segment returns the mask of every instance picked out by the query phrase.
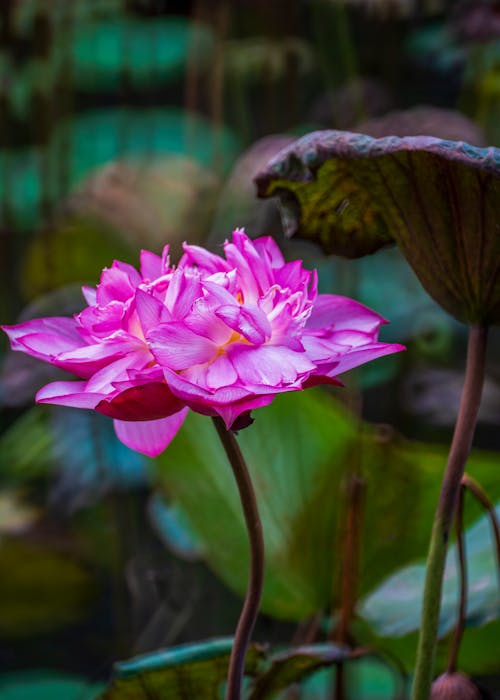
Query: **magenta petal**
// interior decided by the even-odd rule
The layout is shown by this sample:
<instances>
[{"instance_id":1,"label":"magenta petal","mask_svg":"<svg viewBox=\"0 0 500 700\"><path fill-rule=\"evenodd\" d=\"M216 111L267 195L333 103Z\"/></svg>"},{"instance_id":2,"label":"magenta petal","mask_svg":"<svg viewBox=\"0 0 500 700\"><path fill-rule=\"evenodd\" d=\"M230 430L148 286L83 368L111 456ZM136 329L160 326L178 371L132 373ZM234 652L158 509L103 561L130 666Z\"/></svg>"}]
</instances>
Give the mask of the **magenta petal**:
<instances>
[{"instance_id":1,"label":"magenta petal","mask_svg":"<svg viewBox=\"0 0 500 700\"><path fill-rule=\"evenodd\" d=\"M267 317L258 307L254 306L243 307L237 304L222 306L215 310L217 317L224 321L230 328L239 333L250 342L256 344L263 344L271 335L272 331L271 326Z\"/></svg>"},{"instance_id":2,"label":"magenta petal","mask_svg":"<svg viewBox=\"0 0 500 700\"><path fill-rule=\"evenodd\" d=\"M185 403L173 395L167 385L163 382L151 382L139 386L129 387L113 398L101 400L95 408L99 412L113 418L124 421L153 421L176 413L184 407Z\"/></svg>"},{"instance_id":3,"label":"magenta petal","mask_svg":"<svg viewBox=\"0 0 500 700\"><path fill-rule=\"evenodd\" d=\"M321 330L333 326L335 330L347 330L352 329L372 333L378 329L380 325L387 323L383 317L358 302L343 296L327 294L320 294L315 300L311 315L308 320L306 326L307 330Z\"/></svg>"},{"instance_id":4,"label":"magenta petal","mask_svg":"<svg viewBox=\"0 0 500 700\"><path fill-rule=\"evenodd\" d=\"M265 406L270 404L276 395L272 394L270 395L260 395L225 406L215 406L215 410L221 417L223 419L227 429L231 428L239 416L254 409Z\"/></svg>"},{"instance_id":5,"label":"magenta petal","mask_svg":"<svg viewBox=\"0 0 500 700\"><path fill-rule=\"evenodd\" d=\"M93 393L86 391L87 382L77 381L58 381L47 385L41 388L36 395L36 399L37 403L47 403L72 407L88 409L94 409L101 400L105 398L105 394L99 393Z\"/></svg>"},{"instance_id":6,"label":"magenta petal","mask_svg":"<svg viewBox=\"0 0 500 700\"><path fill-rule=\"evenodd\" d=\"M360 365L386 355L402 351L406 349L403 345L395 344L373 343L365 346L361 346L335 358L333 358L332 369L323 373L333 376L343 373ZM320 366L319 371L322 372L323 368Z\"/></svg>"},{"instance_id":7,"label":"magenta petal","mask_svg":"<svg viewBox=\"0 0 500 700\"><path fill-rule=\"evenodd\" d=\"M275 346L263 345L259 347L236 345L229 347L228 353L243 386L250 386L263 385L269 387L278 387L282 388L297 381L300 377L315 370L316 366L310 361L305 352L296 352L284 346Z\"/></svg>"},{"instance_id":8,"label":"magenta petal","mask_svg":"<svg viewBox=\"0 0 500 700\"><path fill-rule=\"evenodd\" d=\"M73 318L61 317L47 317L49 318L34 319L12 326L0 326L8 336L13 350L20 350L39 358L47 360L54 354L54 346L49 343L55 343L59 349L68 350L84 345L84 341L78 330L76 322ZM24 337L36 335L40 340L42 346L39 351L35 350L31 351L22 342ZM50 339L43 348L43 338Z\"/></svg>"},{"instance_id":9,"label":"magenta petal","mask_svg":"<svg viewBox=\"0 0 500 700\"><path fill-rule=\"evenodd\" d=\"M160 323L170 320L170 314L165 305L160 300L140 289L137 289L135 297L137 313L145 336L150 329L157 328Z\"/></svg>"},{"instance_id":10,"label":"magenta petal","mask_svg":"<svg viewBox=\"0 0 500 700\"><path fill-rule=\"evenodd\" d=\"M195 266L209 274L228 271L230 267L227 262L217 255L208 251L201 247L184 243L184 254L179 263L179 267L191 266Z\"/></svg>"},{"instance_id":11,"label":"magenta petal","mask_svg":"<svg viewBox=\"0 0 500 700\"><path fill-rule=\"evenodd\" d=\"M147 250L141 250L140 259L140 272L143 279L150 281L154 280L163 274L162 263L162 258L159 256Z\"/></svg>"},{"instance_id":12,"label":"magenta petal","mask_svg":"<svg viewBox=\"0 0 500 700\"><path fill-rule=\"evenodd\" d=\"M207 362L217 355L217 346L210 340L191 331L181 322L165 323L157 329L152 331L148 334L151 350L159 364L175 370L181 370L196 364Z\"/></svg>"},{"instance_id":13,"label":"magenta petal","mask_svg":"<svg viewBox=\"0 0 500 700\"><path fill-rule=\"evenodd\" d=\"M130 448L136 451L151 457L155 457L166 449L179 430L187 414L188 409L185 408L175 414L158 420L144 421L139 422L115 420L114 425L115 431L120 441Z\"/></svg>"}]
</instances>

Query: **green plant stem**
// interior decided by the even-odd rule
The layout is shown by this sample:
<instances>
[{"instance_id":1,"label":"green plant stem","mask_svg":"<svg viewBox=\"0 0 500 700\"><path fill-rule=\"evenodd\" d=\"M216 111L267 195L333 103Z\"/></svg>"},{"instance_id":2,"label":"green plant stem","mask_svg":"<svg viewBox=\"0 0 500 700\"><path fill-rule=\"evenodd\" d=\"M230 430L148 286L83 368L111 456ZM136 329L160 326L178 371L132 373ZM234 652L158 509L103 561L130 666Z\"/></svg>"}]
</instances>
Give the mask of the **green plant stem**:
<instances>
[{"instance_id":1,"label":"green plant stem","mask_svg":"<svg viewBox=\"0 0 500 700\"><path fill-rule=\"evenodd\" d=\"M454 632L449 654L447 666L447 673L451 674L457 671L458 656L465 627L465 623L467 608L467 567L465 541L463 526L463 518L465 487L462 482L459 494L459 499L456 517L457 548L459 572L459 601L457 621Z\"/></svg>"},{"instance_id":2,"label":"green plant stem","mask_svg":"<svg viewBox=\"0 0 500 700\"><path fill-rule=\"evenodd\" d=\"M230 463L237 483L248 534L250 549L250 561L249 580L246 597L236 630L229 666L225 700L240 700L245 663L245 656L259 610L262 593L264 573L264 543L262 529L255 494L247 467L233 432L227 430L224 423L220 417L215 417L213 421Z\"/></svg>"},{"instance_id":3,"label":"green plant stem","mask_svg":"<svg viewBox=\"0 0 500 700\"><path fill-rule=\"evenodd\" d=\"M443 576L448 542L457 507L463 473L471 446L478 415L484 379L485 359L487 339L487 328L482 326L471 326L469 332L466 371L460 406L433 526L427 564L423 603L421 627L411 700L429 700L432 681L434 658L437 640Z\"/></svg>"}]
</instances>

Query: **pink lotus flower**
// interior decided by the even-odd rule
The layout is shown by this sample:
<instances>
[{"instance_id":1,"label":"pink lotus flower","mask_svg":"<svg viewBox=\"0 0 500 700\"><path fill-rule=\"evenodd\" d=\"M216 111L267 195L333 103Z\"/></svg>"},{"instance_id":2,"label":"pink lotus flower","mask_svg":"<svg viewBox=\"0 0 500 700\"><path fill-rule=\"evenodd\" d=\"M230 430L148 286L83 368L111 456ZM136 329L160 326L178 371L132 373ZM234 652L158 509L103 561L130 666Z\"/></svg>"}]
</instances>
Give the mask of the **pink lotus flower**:
<instances>
[{"instance_id":1,"label":"pink lotus flower","mask_svg":"<svg viewBox=\"0 0 500 700\"><path fill-rule=\"evenodd\" d=\"M225 259L199 247L186 245L177 269L170 266L167 246L162 257L142 251L139 272L132 266L116 261L103 272L97 289L83 288L88 307L73 318L42 318L3 328L9 336L13 350L22 351L77 375L81 381L56 381L38 391L37 402L93 409L113 418L117 436L131 448L152 456L159 454L175 436L189 408L207 415L220 415L228 428L248 424L250 410L269 404L279 392L300 390L321 383L341 384L335 376L372 359L401 350L403 346L378 342L379 326L386 322L379 315L351 299L334 295L317 295L317 273L303 269L301 261L286 262L273 238L264 237L251 241L241 229L224 245Z\"/></svg>"}]
</instances>

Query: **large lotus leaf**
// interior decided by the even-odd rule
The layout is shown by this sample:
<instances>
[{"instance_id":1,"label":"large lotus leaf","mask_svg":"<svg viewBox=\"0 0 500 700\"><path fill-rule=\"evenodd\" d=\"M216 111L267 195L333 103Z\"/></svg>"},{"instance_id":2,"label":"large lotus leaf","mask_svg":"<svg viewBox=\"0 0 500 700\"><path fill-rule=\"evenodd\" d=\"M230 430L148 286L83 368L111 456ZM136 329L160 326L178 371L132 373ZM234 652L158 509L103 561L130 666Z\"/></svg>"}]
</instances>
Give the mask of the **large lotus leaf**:
<instances>
[{"instance_id":1,"label":"large lotus leaf","mask_svg":"<svg viewBox=\"0 0 500 700\"><path fill-rule=\"evenodd\" d=\"M350 471L359 467L365 484L360 593L366 593L389 572L426 552L431 521L446 459L446 449L410 443L378 433L365 425L360 431L354 417L328 396L317 390L280 396L268 407L256 413L255 423L239 434L239 440L255 484L263 525L266 547L266 575L262 609L267 613L283 619L301 619L331 606L333 582L339 579L339 522L345 515L345 493ZM229 465L209 419L192 413L168 450L155 461L160 486L185 513L188 524L201 543L206 560L225 583L240 594L245 592L247 583L248 547L238 496ZM495 476L496 456L476 454L471 457L470 471L487 489L500 495L500 486Z\"/></svg>"},{"instance_id":2,"label":"large lotus leaf","mask_svg":"<svg viewBox=\"0 0 500 700\"><path fill-rule=\"evenodd\" d=\"M220 700L221 687L226 678L233 639L229 639L217 639L195 644L187 644L141 656L131 660L115 664L113 680L109 688L100 696L101 700L179 700L199 698L201 700ZM253 675L262 656L262 651L257 647L251 647L246 658L246 673Z\"/></svg>"},{"instance_id":3,"label":"large lotus leaf","mask_svg":"<svg viewBox=\"0 0 500 700\"><path fill-rule=\"evenodd\" d=\"M43 670L33 669L20 672L3 673L0 677L0 695L3 700L26 700L31 697L35 700L97 700L98 694L103 686L99 684L94 684L72 675Z\"/></svg>"},{"instance_id":4,"label":"large lotus leaf","mask_svg":"<svg viewBox=\"0 0 500 700\"><path fill-rule=\"evenodd\" d=\"M65 554L17 539L4 537L0 542L0 569L2 573L0 580L0 635L5 638L32 638L39 634L44 634L78 622L85 616L87 607L92 600L94 589L89 573L76 561L70 558Z\"/></svg>"},{"instance_id":5,"label":"large lotus leaf","mask_svg":"<svg viewBox=\"0 0 500 700\"><path fill-rule=\"evenodd\" d=\"M36 406L25 413L0 437L0 480L8 484L22 484L37 479L52 480L50 501L65 511L70 512L87 505L113 490L125 490L143 485L148 479L145 458L123 445L117 438L111 421L98 413L51 407Z\"/></svg>"},{"instance_id":6,"label":"large lotus leaf","mask_svg":"<svg viewBox=\"0 0 500 700\"><path fill-rule=\"evenodd\" d=\"M397 243L428 293L442 306L460 320L475 323L495 323L500 320L500 276L497 264L500 253L500 240L497 234L497 202L500 195L500 149L480 149L464 143L441 140L430 137L390 137L375 139L362 134L333 131L322 131L309 134L282 151L256 179L260 196L279 195L287 233L316 241L328 252L354 257L374 252L385 245Z\"/></svg>"},{"instance_id":7,"label":"large lotus leaf","mask_svg":"<svg viewBox=\"0 0 500 700\"><path fill-rule=\"evenodd\" d=\"M137 17L133 19L116 18L77 25L72 46L72 80L77 88L90 92L104 92L108 93L122 89L125 84L130 88L142 90L163 85L175 79L183 78L187 62L198 64L210 61L213 44L213 38L209 28L180 17L141 19Z\"/></svg>"},{"instance_id":8,"label":"large lotus leaf","mask_svg":"<svg viewBox=\"0 0 500 700\"><path fill-rule=\"evenodd\" d=\"M468 586L466 629L461 657L464 670L475 673L499 672L500 666L498 647L491 649L489 641L498 633L500 622L500 595L498 563L489 518L484 514L476 523L467 530L465 539L467 556ZM409 666L415 649L416 635L410 636L419 629L425 572L425 564L412 564L393 575L360 603L359 612L380 638L396 638L395 651L401 653L404 661L409 658ZM452 631L457 619L459 583L456 545L452 545L448 552L444 581L439 633L444 639ZM440 647L443 655L449 642L445 640ZM500 514L500 506L497 506L497 518Z\"/></svg>"},{"instance_id":9,"label":"large lotus leaf","mask_svg":"<svg viewBox=\"0 0 500 700\"><path fill-rule=\"evenodd\" d=\"M140 247L160 252L167 242L170 246L170 255L175 262L182 253L182 242L188 239L190 243L197 243L205 237L214 211L220 185L219 180L213 171L201 165L194 159L178 155L159 158L136 159L132 162L113 162L98 170L70 195L65 208L70 216L85 217L92 216L95 225L100 224L105 230L109 228L121 237L127 240L135 250ZM232 225L240 220L233 216ZM232 230L228 225L225 235Z\"/></svg>"}]
</instances>

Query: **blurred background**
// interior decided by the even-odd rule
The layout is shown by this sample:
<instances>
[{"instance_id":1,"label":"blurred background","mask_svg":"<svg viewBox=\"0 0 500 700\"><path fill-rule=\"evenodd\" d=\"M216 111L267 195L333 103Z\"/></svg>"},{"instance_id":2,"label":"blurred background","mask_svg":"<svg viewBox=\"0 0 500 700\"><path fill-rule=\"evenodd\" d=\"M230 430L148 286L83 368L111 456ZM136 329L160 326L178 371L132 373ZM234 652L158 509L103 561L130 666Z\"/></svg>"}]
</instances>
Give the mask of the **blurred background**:
<instances>
[{"instance_id":1,"label":"blurred background","mask_svg":"<svg viewBox=\"0 0 500 700\"><path fill-rule=\"evenodd\" d=\"M374 542L364 544L366 576L357 588L364 596L396 569L424 557L432 510L461 388L466 332L428 298L396 249L351 262L324 257L312 244L284 240L276 203L257 200L252 178L284 145L314 129L346 129L376 136L426 134L478 145L500 145L500 3L493 0L57 0L1 0L0 13L0 321L6 325L37 316L70 314L82 309L81 284L96 284L100 270L116 258L136 264L141 247L159 252L169 242L174 262L185 240L218 250L233 228L244 226L249 236L274 235L287 254L319 269L321 290L349 295L373 307L391 321L382 339L407 344L408 352L382 360L346 378L347 389L334 392L331 421L318 429L317 441L348 441L348 434L363 432L377 448L377 459L368 448L367 465L377 461L378 497L370 526L388 545L381 554ZM221 511L214 494L196 485L197 478L208 482L209 465L188 469L205 458L193 448L183 477L181 466L192 441L214 439L193 422L170 453L153 462L128 450L115 439L110 420L78 411L33 406L34 391L57 375L52 368L10 351L4 336L0 337L0 698L79 698L107 679L114 660L169 645L232 633L246 576L244 537L226 546L233 559L221 560L217 528L206 533L180 483L186 478L208 508L202 517L216 519ZM341 572L336 538L346 501L345 459L329 457L330 476L309 485L305 467L296 466L298 503L290 529L314 514L319 482L329 487L331 515L320 523L296 526L292 547L286 533L271 543L270 589L255 638L280 643L321 637L322 623L305 631L298 623L326 614L336 599L327 600ZM492 333L487 381L477 438L479 470L498 467L500 400L500 336ZM485 663L473 662L470 669L499 698L500 629L490 614L477 621L471 648L483 646ZM283 396L269 411L270 441L282 446L296 429L297 413ZM381 681L353 692L355 698L390 698ZM410 544L396 541L410 519L421 528ZM307 462L313 452L306 429L296 452ZM302 406L312 416L324 398L318 393ZM417 622L403 630L404 644L412 645ZM259 455L259 439L243 437L251 454ZM290 465L273 466L276 486ZM311 572L317 566L326 569L320 586ZM396 653L403 642L393 639L386 647ZM378 627L375 635L389 639L392 633ZM481 514L471 509L470 524ZM425 471L434 459L434 476Z\"/></svg>"}]
</instances>

